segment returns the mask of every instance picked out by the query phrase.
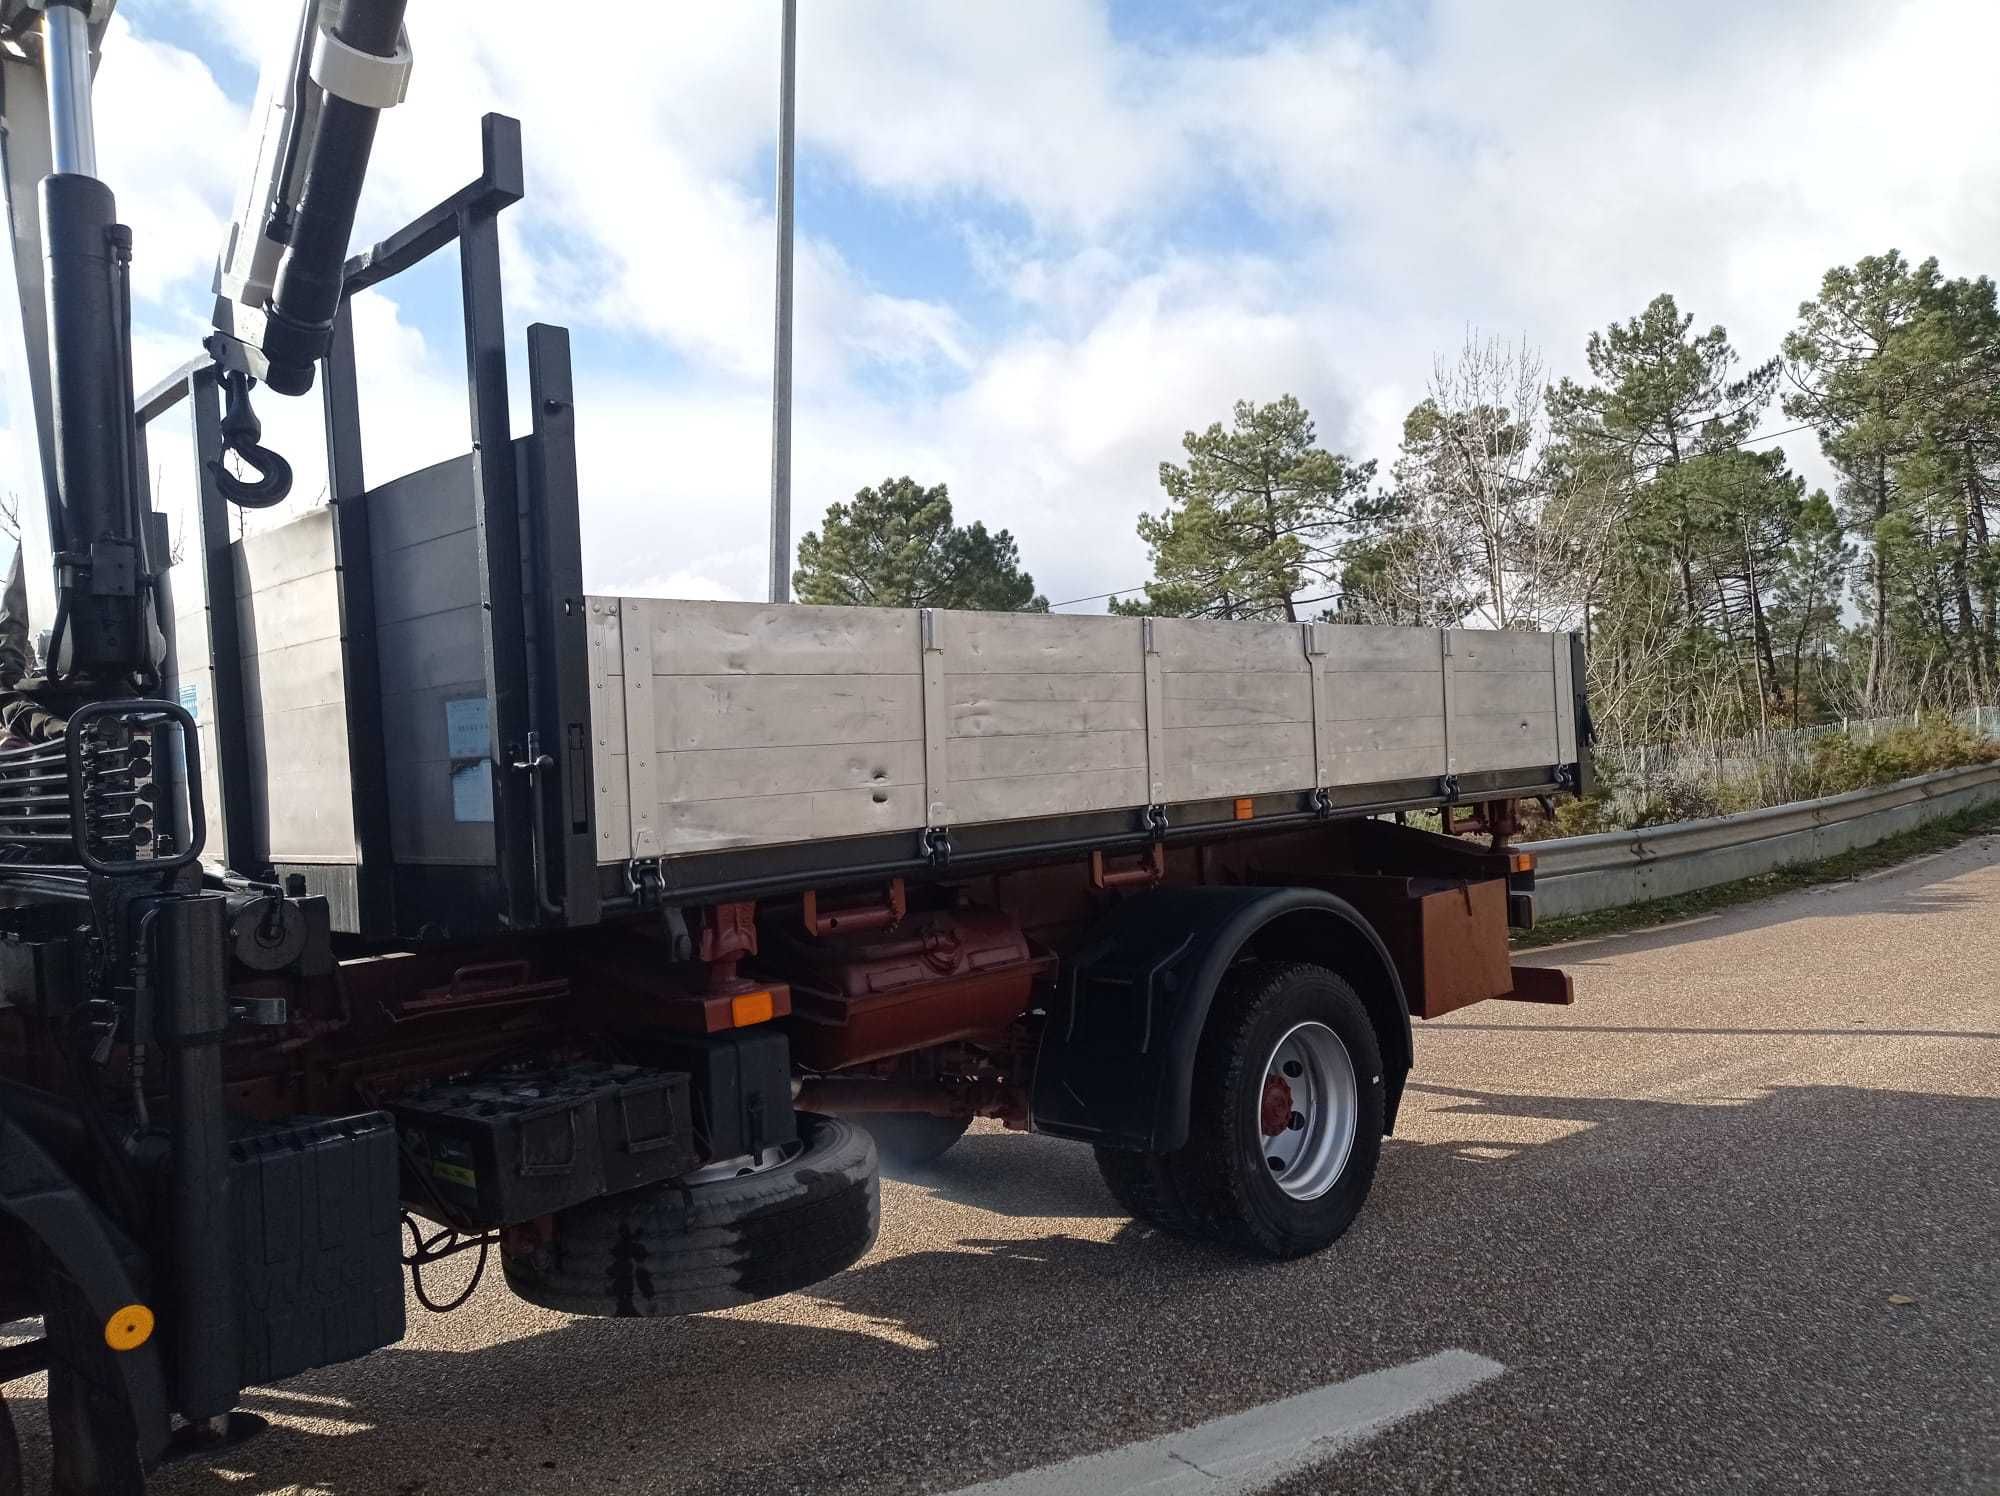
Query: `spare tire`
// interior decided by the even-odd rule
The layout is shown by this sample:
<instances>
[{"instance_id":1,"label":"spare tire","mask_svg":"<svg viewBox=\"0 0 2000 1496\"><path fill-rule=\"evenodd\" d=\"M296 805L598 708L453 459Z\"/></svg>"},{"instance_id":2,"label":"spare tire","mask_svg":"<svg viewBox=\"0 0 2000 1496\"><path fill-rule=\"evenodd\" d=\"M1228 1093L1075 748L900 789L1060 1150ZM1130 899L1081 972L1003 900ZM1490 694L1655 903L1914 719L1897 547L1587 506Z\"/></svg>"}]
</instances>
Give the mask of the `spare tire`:
<instances>
[{"instance_id":1,"label":"spare tire","mask_svg":"<svg viewBox=\"0 0 2000 1496\"><path fill-rule=\"evenodd\" d=\"M4 1394L4 1390L0 1390L0 1496L23 1496L24 1482L19 1446Z\"/></svg>"},{"instance_id":2,"label":"spare tire","mask_svg":"<svg viewBox=\"0 0 2000 1496\"><path fill-rule=\"evenodd\" d=\"M850 1114L851 1119L865 1127L874 1139L883 1170L896 1174L917 1171L936 1161L964 1136L970 1125L971 1117L945 1117L914 1113L869 1112Z\"/></svg>"},{"instance_id":3,"label":"spare tire","mask_svg":"<svg viewBox=\"0 0 2000 1496\"><path fill-rule=\"evenodd\" d=\"M739 1306L807 1287L849 1267L872 1246L879 1224L878 1159L866 1129L835 1117L797 1113L800 1146L780 1163L736 1176L671 1182L606 1196L556 1213L545 1228L504 1232L500 1249L506 1281L519 1298L569 1314L621 1317L676 1316Z\"/></svg>"}]
</instances>

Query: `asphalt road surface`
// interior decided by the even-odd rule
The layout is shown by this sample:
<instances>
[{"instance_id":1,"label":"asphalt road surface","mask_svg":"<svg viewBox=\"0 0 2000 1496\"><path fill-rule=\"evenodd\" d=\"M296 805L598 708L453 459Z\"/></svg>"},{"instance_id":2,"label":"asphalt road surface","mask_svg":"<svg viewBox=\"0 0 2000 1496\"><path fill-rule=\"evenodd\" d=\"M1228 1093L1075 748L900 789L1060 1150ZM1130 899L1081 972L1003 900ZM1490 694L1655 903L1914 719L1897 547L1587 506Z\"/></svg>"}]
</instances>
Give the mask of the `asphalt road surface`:
<instances>
[{"instance_id":1,"label":"asphalt road surface","mask_svg":"<svg viewBox=\"0 0 2000 1496\"><path fill-rule=\"evenodd\" d=\"M1489 1003L1420 1030L1413 1085L1363 1218L1333 1250L1293 1265L1256 1264L1153 1233L1117 1214L1084 1148L980 1129L922 1179L885 1184L883 1238L865 1262L812 1293L679 1323L575 1321L514 1302L494 1274L467 1310L440 1320L412 1311L413 1335L398 1349L246 1398L274 1428L208 1467L176 1467L156 1482L166 1496L292 1491L428 1496L526 1492L951 1493L1087 1454L1125 1469L1211 1419L1222 1433L1317 1414L1316 1388L1346 1409L1366 1390L1443 1366L1460 1380L1294 1459L1282 1481L1215 1482L1189 1462L1182 1490L1355 1491L2000 1491L2000 837L1901 868L1677 927L1539 953L1577 973L1579 1002L1566 1010ZM29 1443L40 1440L39 1408L23 1408Z\"/></svg>"}]
</instances>

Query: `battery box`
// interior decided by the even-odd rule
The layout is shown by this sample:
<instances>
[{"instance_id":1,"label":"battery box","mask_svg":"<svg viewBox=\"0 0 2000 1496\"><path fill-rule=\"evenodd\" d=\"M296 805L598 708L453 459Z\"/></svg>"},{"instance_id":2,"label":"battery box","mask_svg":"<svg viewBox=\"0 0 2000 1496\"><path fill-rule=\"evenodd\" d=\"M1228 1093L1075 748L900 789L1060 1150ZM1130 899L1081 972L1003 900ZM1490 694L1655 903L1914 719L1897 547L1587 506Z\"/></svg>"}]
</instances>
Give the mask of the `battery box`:
<instances>
[{"instance_id":1,"label":"battery box","mask_svg":"<svg viewBox=\"0 0 2000 1496\"><path fill-rule=\"evenodd\" d=\"M695 1159L687 1074L626 1065L582 1063L562 1066L510 1068L405 1094L389 1102L405 1147L403 1195L413 1208L435 1215L434 1194L465 1223L482 1229L517 1224L594 1198L678 1177L692 1169Z\"/></svg>"},{"instance_id":2,"label":"battery box","mask_svg":"<svg viewBox=\"0 0 2000 1496\"><path fill-rule=\"evenodd\" d=\"M259 1385L358 1357L402 1339L405 1330L398 1150L392 1118L377 1112L247 1132L231 1141L231 1207L235 1246L239 1363L242 1384Z\"/></svg>"}]
</instances>

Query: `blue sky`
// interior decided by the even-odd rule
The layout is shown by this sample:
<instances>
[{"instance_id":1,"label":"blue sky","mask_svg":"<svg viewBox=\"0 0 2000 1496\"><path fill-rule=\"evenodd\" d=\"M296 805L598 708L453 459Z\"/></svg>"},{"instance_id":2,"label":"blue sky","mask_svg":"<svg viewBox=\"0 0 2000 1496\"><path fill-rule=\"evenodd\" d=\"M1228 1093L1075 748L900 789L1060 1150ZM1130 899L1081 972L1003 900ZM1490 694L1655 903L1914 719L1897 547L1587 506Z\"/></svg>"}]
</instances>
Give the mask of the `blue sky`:
<instances>
[{"instance_id":1,"label":"blue sky","mask_svg":"<svg viewBox=\"0 0 2000 1496\"><path fill-rule=\"evenodd\" d=\"M1725 322L1748 357L1767 356L1825 267L1892 246L1977 274L2000 258L2000 149L1984 115L1984 60L2000 52L2000 9L1981 0L1686 0L1349 0L1343 4L1102 0L805 0L801 25L799 324L795 533L856 487L898 472L950 484L961 515L1012 528L1042 589L1057 600L1139 583L1148 570L1133 518L1160 503L1156 474L1187 428L1226 418L1232 400L1299 394L1329 444L1390 463L1402 415L1469 330L1532 343L1555 374L1577 372L1586 333L1672 289L1701 323ZM411 0L417 66L410 101L385 119L359 237L383 234L475 173L479 113L493 108L523 119L530 197L506 219L510 322L563 321L575 334L588 584L597 590L747 596L761 588L768 439L776 0L630 7L595 51L529 0ZM255 56L289 21L280 0L123 0L101 77L101 155L138 238L142 382L194 351L211 265L250 155ZM464 444L453 262L447 258L357 303L372 478L450 454ZM314 403L265 400L266 426L310 475L319 441Z\"/></svg>"}]
</instances>

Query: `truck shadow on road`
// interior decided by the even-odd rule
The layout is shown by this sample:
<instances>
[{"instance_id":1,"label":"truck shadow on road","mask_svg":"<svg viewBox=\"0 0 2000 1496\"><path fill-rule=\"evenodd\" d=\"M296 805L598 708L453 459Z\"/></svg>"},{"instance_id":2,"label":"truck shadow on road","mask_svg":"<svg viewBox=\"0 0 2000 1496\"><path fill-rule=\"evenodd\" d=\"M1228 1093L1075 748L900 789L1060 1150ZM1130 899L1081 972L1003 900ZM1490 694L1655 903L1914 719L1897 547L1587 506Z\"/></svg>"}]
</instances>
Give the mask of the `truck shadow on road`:
<instances>
[{"instance_id":1,"label":"truck shadow on road","mask_svg":"<svg viewBox=\"0 0 2000 1496\"><path fill-rule=\"evenodd\" d=\"M1938 1454L1913 1420L1870 1426L1854 1406L1946 1406L1965 1397L1951 1376L2000 1334L1995 1266L1964 1249L2000 1195L2000 1100L1801 1085L1695 1103L1426 1089L1416 1136L1388 1143L1369 1209L1333 1250L1295 1263L1258 1263L1127 1225L1104 1234L1109 1201L1085 1200L1089 1153L1049 1139L974 1135L964 1168L886 1192L890 1223L875 1255L812 1292L734 1313L676 1321L571 1321L515 1303L494 1275L458 1321L420 1323L404 1347L246 1395L245 1406L280 1421L257 1442L158 1477L159 1496L310 1490L344 1496L433 1496L555 1491L937 1491L1170 1429L1456 1344L1515 1367L1490 1396L1531 1382L1544 1437L1590 1428L1576 1447L1598 1489L1657 1487L1664 1446L1699 1485L1727 1483L1683 1431L1697 1425L1718 1448L1753 1437L1814 1468L1866 1434L1921 1474ZM1615 1389L1622 1357L1658 1378L1688 1355L1711 1358L1670 1409ZM25 1434L40 1439L40 1409L28 1403ZM1050 1227L1034 1229L1038 1179ZM1504 1147L1467 1151L1486 1128Z\"/></svg>"}]
</instances>

